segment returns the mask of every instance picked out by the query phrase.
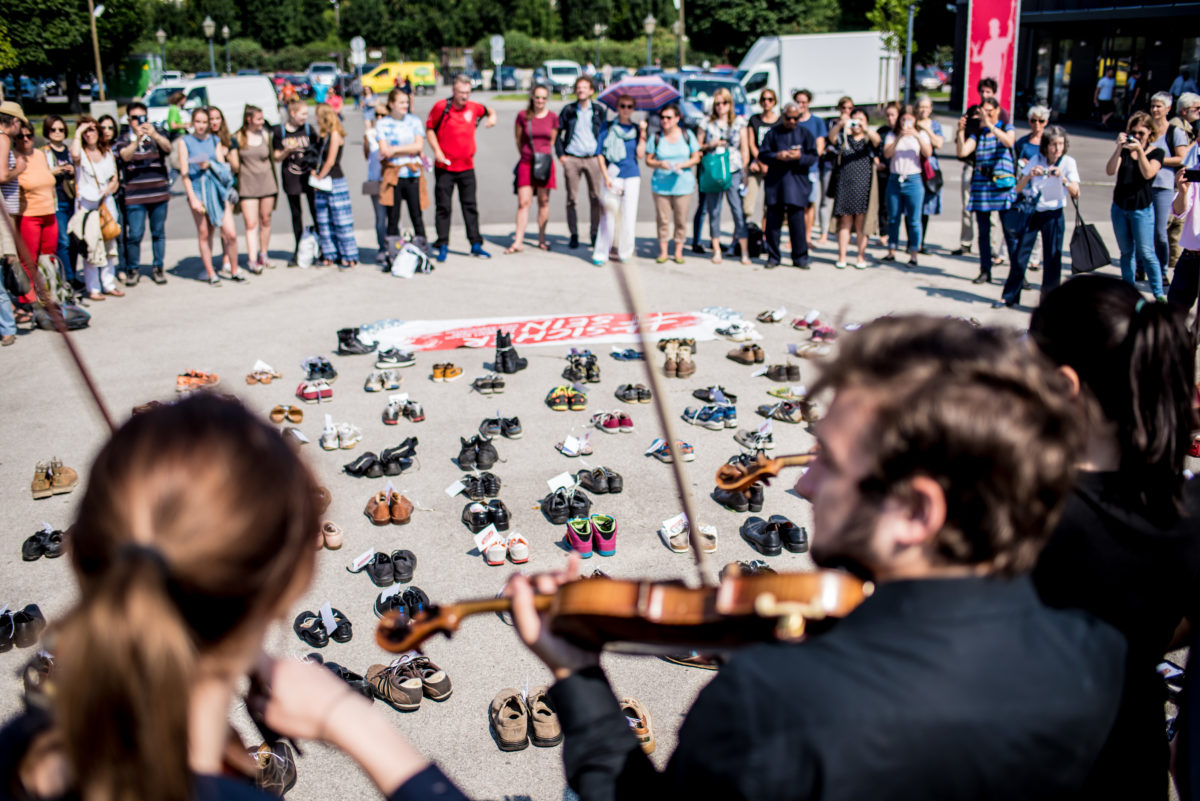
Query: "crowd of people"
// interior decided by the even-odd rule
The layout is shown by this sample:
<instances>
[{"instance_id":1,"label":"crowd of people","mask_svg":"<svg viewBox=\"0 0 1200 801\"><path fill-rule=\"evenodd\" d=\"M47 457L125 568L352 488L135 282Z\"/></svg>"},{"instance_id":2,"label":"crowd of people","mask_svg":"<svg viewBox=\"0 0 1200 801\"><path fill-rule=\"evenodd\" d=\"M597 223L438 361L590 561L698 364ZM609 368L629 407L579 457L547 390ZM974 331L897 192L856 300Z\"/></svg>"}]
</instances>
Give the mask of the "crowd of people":
<instances>
[{"instance_id":1,"label":"crowd of people","mask_svg":"<svg viewBox=\"0 0 1200 801\"><path fill-rule=\"evenodd\" d=\"M885 124L872 129L868 111L844 96L830 120L811 113L811 93L801 88L784 104L769 88L760 94L761 113L737 115L730 91L718 88L702 126L686 130L678 104L654 109L648 120L634 121L635 97L618 96L613 119L595 99L593 80L584 74L575 83L575 100L556 112L549 107L549 89L536 85L514 123L516 218L510 253L522 251L535 197L538 249L552 248L546 234L552 191L564 184L570 250L581 246L578 198L586 183L589 244L594 265L632 258L643 170L654 200L659 263L683 261L691 217L691 250L719 263L728 255L748 265L760 252L768 269L782 264L782 229L788 225L791 264L808 269L811 247L836 242L836 267L865 269L869 240L878 234L885 262L896 261L903 223L908 265L928 252L928 220L942 211L943 166L936 153L951 139L963 169L959 257L978 249L978 284L992 283L994 264L1011 263L997 306L1019 306L1028 271L1043 269L1042 293L1060 284L1067 204L1079 198L1081 180L1065 129L1049 124L1049 109L1036 105L1027 112L1031 132L1018 140L991 78L978 82L979 104L968 109L948 137L924 95L913 108L887 103ZM0 186L32 258L23 265L30 281L10 280L0 299L0 336L10 345L15 324L30 320L35 263L53 259L46 271L94 302L119 296L142 277L142 245L148 222L152 254L150 280L165 283L165 223L170 189L178 173L196 227L200 260L210 285L246 280L239 266L236 215L244 218L246 269L255 274L273 265L267 249L280 188L287 199L295 247L290 262L353 268L359 261L349 187L342 167L346 138L338 108L318 102L313 126L306 102L288 98L282 125L267 127L262 110L248 105L235 134L218 107L196 107L184 121L178 96L164 130L150 124L142 102L129 103L124 131L112 117L80 118L72 139L63 118L49 114L41 124L45 147L34 148L32 127L17 104L5 103L0 114ZM397 86L381 104L364 106L367 177L362 190L373 201L377 259L385 268L401 243L401 210L408 207L408 238L434 260L446 260L456 191L472 257L491 258L480 233L475 168L477 126L495 126L497 112L471 99L470 78L457 76L451 97L435 103L424 121L412 113L411 92ZM1180 259L1183 221L1171 211L1181 167L1195 164L1200 96L1184 90L1177 98L1164 91L1149 98L1149 111L1131 113L1105 170L1116 179L1111 216L1123 279L1147 281L1156 299L1168 296L1167 270ZM429 173L432 177L436 238L427 240L423 213L430 204ZM722 210L727 205L733 222L732 241L721 242ZM213 232L220 231L221 261L213 262Z\"/></svg>"}]
</instances>

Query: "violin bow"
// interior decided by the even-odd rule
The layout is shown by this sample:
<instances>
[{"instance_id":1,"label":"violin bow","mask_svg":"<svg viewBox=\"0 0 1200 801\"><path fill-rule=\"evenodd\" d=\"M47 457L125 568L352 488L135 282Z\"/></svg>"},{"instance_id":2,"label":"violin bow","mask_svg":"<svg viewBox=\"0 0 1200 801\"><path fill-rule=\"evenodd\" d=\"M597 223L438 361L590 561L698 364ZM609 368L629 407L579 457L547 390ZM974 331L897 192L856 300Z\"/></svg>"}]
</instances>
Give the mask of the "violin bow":
<instances>
[{"instance_id":1,"label":"violin bow","mask_svg":"<svg viewBox=\"0 0 1200 801\"><path fill-rule=\"evenodd\" d=\"M699 523L688 481L686 469L675 432L672 413L667 402L663 379L651 363L652 353L646 331L650 316L646 313L638 273L628 262L618 261L615 269L617 280L625 302L634 319L635 329L642 352L646 372L659 422L672 458L671 463L674 481L688 522L687 528L690 545L701 585L712 586L716 584L706 555L700 546Z\"/></svg>"},{"instance_id":2,"label":"violin bow","mask_svg":"<svg viewBox=\"0 0 1200 801\"><path fill-rule=\"evenodd\" d=\"M9 233L13 238L18 254L18 263L14 269L25 269L24 264L32 264L32 270L26 270L39 301L50 317L55 329L61 336L69 355L110 432L115 432L116 426L110 413L89 371L70 336L59 304L49 291L37 262L23 240L19 235L7 210L0 204L0 214Z\"/></svg>"}]
</instances>

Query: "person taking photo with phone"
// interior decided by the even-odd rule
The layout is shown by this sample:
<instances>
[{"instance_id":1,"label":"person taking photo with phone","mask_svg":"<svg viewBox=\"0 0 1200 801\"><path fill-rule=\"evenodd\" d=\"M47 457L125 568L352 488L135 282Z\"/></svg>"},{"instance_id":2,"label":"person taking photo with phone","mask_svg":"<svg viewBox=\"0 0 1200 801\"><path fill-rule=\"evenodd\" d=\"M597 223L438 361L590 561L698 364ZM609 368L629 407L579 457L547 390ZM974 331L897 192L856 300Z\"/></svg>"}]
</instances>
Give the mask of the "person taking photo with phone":
<instances>
[{"instance_id":1,"label":"person taking photo with phone","mask_svg":"<svg viewBox=\"0 0 1200 801\"><path fill-rule=\"evenodd\" d=\"M1106 165L1106 174L1116 178L1111 209L1111 220L1120 251L1120 266L1122 278L1131 284L1135 284L1134 257L1145 270L1150 283L1150 290L1156 299L1165 300L1162 279L1162 269L1155 250L1153 191L1153 182L1166 156L1164 149L1152 147L1153 125L1151 117L1146 112L1135 112L1129 119L1126 131L1118 134L1115 148Z\"/></svg>"},{"instance_id":2,"label":"person taking photo with phone","mask_svg":"<svg viewBox=\"0 0 1200 801\"><path fill-rule=\"evenodd\" d=\"M149 220L152 248L152 280L159 285L166 283L164 265L166 244L165 227L169 196L169 178L167 160L171 145L170 140L148 121L148 109L141 101L133 101L127 108L129 125L115 143L120 167L120 175L125 207L125 253L127 286L135 286L140 279L141 243Z\"/></svg>"}]
</instances>

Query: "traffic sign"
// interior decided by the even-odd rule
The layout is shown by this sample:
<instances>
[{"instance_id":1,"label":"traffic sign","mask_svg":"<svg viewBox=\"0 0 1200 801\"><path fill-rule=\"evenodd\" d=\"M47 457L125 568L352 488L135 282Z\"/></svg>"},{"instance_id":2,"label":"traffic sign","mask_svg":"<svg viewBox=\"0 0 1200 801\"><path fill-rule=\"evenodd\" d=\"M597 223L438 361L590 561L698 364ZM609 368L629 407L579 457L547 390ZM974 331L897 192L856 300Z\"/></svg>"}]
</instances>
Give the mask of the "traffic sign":
<instances>
[{"instance_id":1,"label":"traffic sign","mask_svg":"<svg viewBox=\"0 0 1200 801\"><path fill-rule=\"evenodd\" d=\"M358 51L352 51L350 55L350 63L355 66L360 67L366 65L366 55L365 51L360 50Z\"/></svg>"},{"instance_id":2,"label":"traffic sign","mask_svg":"<svg viewBox=\"0 0 1200 801\"><path fill-rule=\"evenodd\" d=\"M494 64L498 66L504 63L505 57L505 42L503 36L498 35L494 35L490 37L491 53L491 59Z\"/></svg>"},{"instance_id":3,"label":"traffic sign","mask_svg":"<svg viewBox=\"0 0 1200 801\"><path fill-rule=\"evenodd\" d=\"M352 53L365 53L365 41L363 37L359 36L356 36L351 39L350 44Z\"/></svg>"}]
</instances>

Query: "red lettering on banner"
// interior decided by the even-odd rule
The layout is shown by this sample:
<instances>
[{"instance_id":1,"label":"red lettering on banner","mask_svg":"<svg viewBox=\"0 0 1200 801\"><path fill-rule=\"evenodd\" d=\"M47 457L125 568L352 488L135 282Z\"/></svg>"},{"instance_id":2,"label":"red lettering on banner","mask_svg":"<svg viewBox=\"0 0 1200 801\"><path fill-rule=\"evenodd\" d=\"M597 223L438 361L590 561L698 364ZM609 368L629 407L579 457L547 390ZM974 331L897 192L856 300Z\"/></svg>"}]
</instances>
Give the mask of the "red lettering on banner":
<instances>
[{"instance_id":1,"label":"red lettering on banner","mask_svg":"<svg viewBox=\"0 0 1200 801\"><path fill-rule=\"evenodd\" d=\"M532 318L524 320L495 323L482 322L468 325L453 325L442 330L429 330L437 325L436 321L411 321L381 335L385 337L393 336L413 350L447 350L461 347L494 348L497 329L510 334L514 345L532 345L587 340L628 341L638 328L630 314L598 314ZM688 312L667 312L652 314L645 325L648 334L655 335L706 325L705 315Z\"/></svg>"}]
</instances>

